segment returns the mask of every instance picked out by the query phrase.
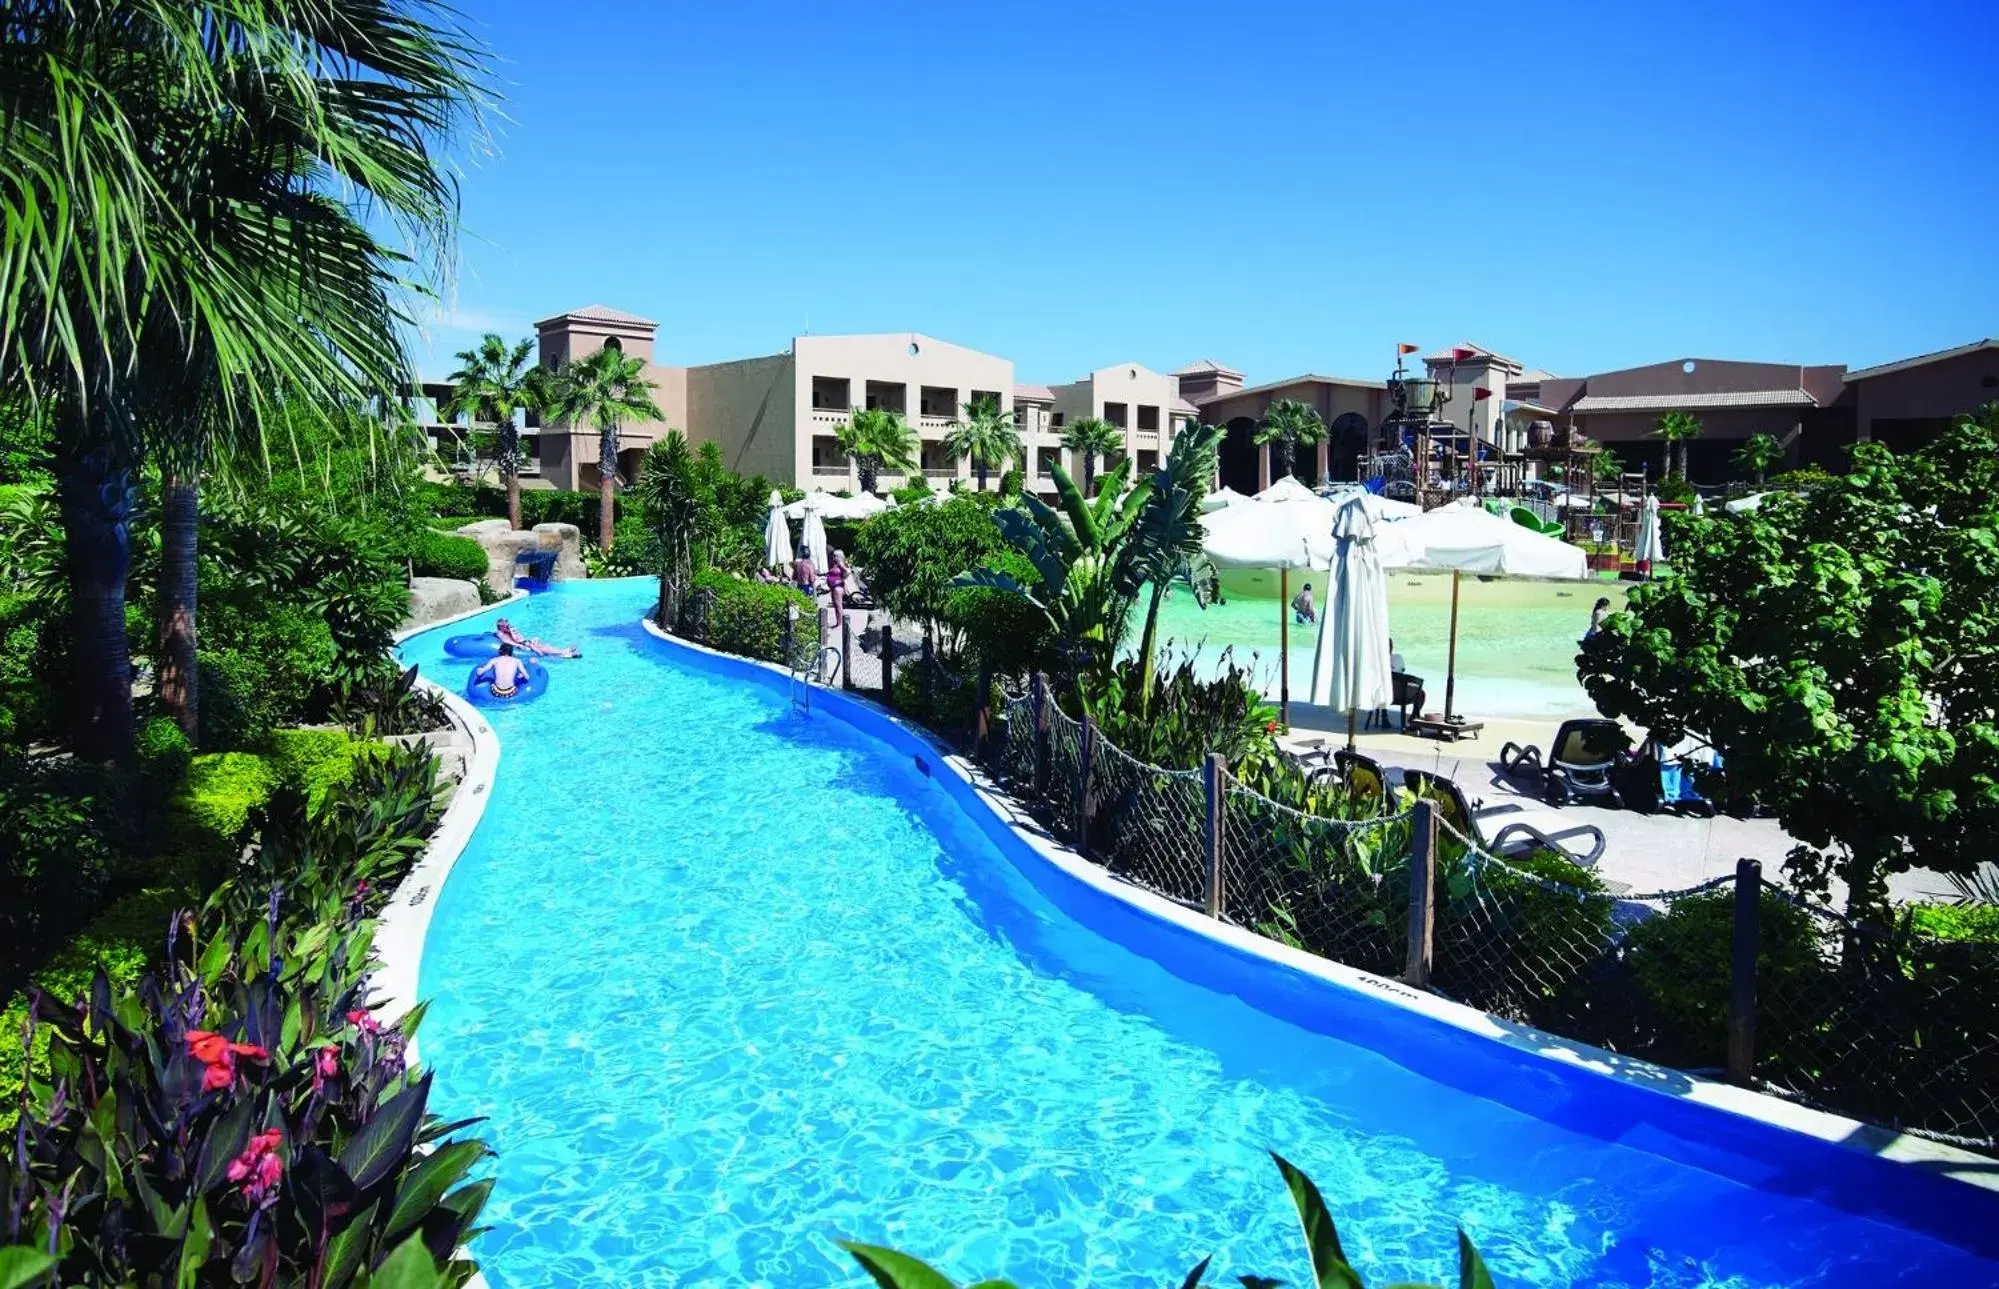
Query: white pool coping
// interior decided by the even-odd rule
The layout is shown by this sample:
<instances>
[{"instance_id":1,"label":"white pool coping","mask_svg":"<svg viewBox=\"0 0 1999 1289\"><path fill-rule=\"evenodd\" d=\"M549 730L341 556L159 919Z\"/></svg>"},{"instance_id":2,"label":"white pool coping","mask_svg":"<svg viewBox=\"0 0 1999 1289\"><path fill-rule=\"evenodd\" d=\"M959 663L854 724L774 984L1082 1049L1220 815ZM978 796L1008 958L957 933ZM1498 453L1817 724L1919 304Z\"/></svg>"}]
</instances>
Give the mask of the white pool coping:
<instances>
[{"instance_id":1,"label":"white pool coping","mask_svg":"<svg viewBox=\"0 0 1999 1289\"><path fill-rule=\"evenodd\" d=\"M1587 1070L1650 1093L1681 1099L1806 1135L1856 1152L1915 1167L1988 1190L1999 1191L1999 1178L1990 1159L1951 1145L1879 1127L1763 1093L1650 1063L1524 1025L1504 1024L1481 1010L1273 941L1121 880L1053 839L965 757L941 745L934 734L856 691L835 690L842 699L866 704L907 733L937 750L940 764L960 779L1040 860L1109 897L1216 942L1531 1055ZM673 646L760 668L789 681L790 673L778 664L721 652L664 632L647 617L642 624L653 637Z\"/></svg>"}]
</instances>

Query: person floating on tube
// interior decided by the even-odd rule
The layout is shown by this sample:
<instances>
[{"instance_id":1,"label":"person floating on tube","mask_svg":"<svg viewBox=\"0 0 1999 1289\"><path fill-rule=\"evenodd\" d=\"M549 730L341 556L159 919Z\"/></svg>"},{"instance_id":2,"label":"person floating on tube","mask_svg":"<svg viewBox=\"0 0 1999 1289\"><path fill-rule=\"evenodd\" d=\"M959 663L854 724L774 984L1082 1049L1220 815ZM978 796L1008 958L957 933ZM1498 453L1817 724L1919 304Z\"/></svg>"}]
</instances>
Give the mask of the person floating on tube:
<instances>
[{"instance_id":1,"label":"person floating on tube","mask_svg":"<svg viewBox=\"0 0 1999 1289\"><path fill-rule=\"evenodd\" d=\"M518 694L528 675L525 664L514 655L514 645L502 642L497 655L476 669L472 678L476 682L487 682L492 697L499 699L510 699Z\"/></svg>"},{"instance_id":2,"label":"person floating on tube","mask_svg":"<svg viewBox=\"0 0 1999 1289\"><path fill-rule=\"evenodd\" d=\"M580 657L580 651L573 647L554 646L538 639L526 637L505 618L500 618L496 625L496 633L503 646L508 646L538 655L571 658Z\"/></svg>"}]
</instances>

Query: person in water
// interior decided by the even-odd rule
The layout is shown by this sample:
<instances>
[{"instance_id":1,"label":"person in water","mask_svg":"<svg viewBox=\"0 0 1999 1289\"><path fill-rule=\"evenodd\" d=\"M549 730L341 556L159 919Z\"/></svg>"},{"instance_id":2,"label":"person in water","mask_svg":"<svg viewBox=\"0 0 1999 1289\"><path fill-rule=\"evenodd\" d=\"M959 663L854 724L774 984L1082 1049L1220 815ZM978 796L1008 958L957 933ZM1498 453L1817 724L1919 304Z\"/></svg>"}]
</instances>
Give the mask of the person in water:
<instances>
[{"instance_id":1,"label":"person in water","mask_svg":"<svg viewBox=\"0 0 1999 1289\"><path fill-rule=\"evenodd\" d=\"M1308 581L1292 602L1296 622L1300 624L1316 622L1316 614L1311 585Z\"/></svg>"},{"instance_id":2,"label":"person in water","mask_svg":"<svg viewBox=\"0 0 1999 1289\"><path fill-rule=\"evenodd\" d=\"M1594 637L1601 630L1603 618L1608 614L1611 608L1611 600L1607 597L1600 597L1593 606L1587 631L1583 639L1587 640Z\"/></svg>"},{"instance_id":3,"label":"person in water","mask_svg":"<svg viewBox=\"0 0 1999 1289\"><path fill-rule=\"evenodd\" d=\"M526 665L514 655L514 645L502 642L498 654L476 669L473 674L474 682L486 681L493 697L503 699L513 698L527 678Z\"/></svg>"},{"instance_id":4,"label":"person in water","mask_svg":"<svg viewBox=\"0 0 1999 1289\"><path fill-rule=\"evenodd\" d=\"M538 655L571 658L580 657L580 651L573 647L554 646L540 640L526 637L505 618L501 618L496 625L496 633L504 648L519 649Z\"/></svg>"}]
</instances>

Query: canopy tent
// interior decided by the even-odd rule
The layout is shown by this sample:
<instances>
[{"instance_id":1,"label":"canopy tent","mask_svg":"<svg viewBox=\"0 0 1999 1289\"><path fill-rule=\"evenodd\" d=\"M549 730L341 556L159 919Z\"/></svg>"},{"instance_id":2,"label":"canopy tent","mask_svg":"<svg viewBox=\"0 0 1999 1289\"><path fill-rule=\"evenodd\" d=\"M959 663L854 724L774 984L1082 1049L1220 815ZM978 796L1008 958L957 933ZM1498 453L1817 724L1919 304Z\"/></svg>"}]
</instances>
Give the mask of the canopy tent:
<instances>
[{"instance_id":1,"label":"canopy tent","mask_svg":"<svg viewBox=\"0 0 1999 1289\"><path fill-rule=\"evenodd\" d=\"M1387 583L1375 537L1383 514L1381 499L1361 491L1341 498L1331 531L1335 546L1329 586L1314 659L1311 702L1347 711L1349 748L1355 743L1356 711L1385 708L1393 698L1393 683L1388 641Z\"/></svg>"},{"instance_id":2,"label":"canopy tent","mask_svg":"<svg viewBox=\"0 0 1999 1289\"><path fill-rule=\"evenodd\" d=\"M822 512L818 504L823 495L815 493L804 499L804 514L800 539L800 546L810 558L816 571L823 572L827 566L827 540L822 518Z\"/></svg>"},{"instance_id":3,"label":"canopy tent","mask_svg":"<svg viewBox=\"0 0 1999 1289\"><path fill-rule=\"evenodd\" d=\"M781 493L773 489L769 498L769 507L765 529L765 543L764 562L766 567L789 569L793 559L791 538Z\"/></svg>"},{"instance_id":4,"label":"canopy tent","mask_svg":"<svg viewBox=\"0 0 1999 1289\"><path fill-rule=\"evenodd\" d=\"M1769 493L1754 493L1739 499L1725 503L1724 509L1729 513L1752 513L1758 510Z\"/></svg>"},{"instance_id":5,"label":"canopy tent","mask_svg":"<svg viewBox=\"0 0 1999 1289\"><path fill-rule=\"evenodd\" d=\"M792 520L803 520L812 504L816 502L818 512L823 520L846 521L863 520L891 507L893 503L865 491L850 497L840 497L816 491L785 507L785 515Z\"/></svg>"},{"instance_id":6,"label":"canopy tent","mask_svg":"<svg viewBox=\"0 0 1999 1289\"><path fill-rule=\"evenodd\" d=\"M1291 475L1285 475L1251 498L1258 502L1277 503L1305 500L1325 500Z\"/></svg>"},{"instance_id":7,"label":"canopy tent","mask_svg":"<svg viewBox=\"0 0 1999 1289\"><path fill-rule=\"evenodd\" d=\"M1377 525L1376 543L1385 569L1451 571L1452 583L1445 705L1446 724L1454 717L1455 667L1461 576L1464 572L1490 576L1520 576L1580 580L1589 576L1585 553L1577 547L1494 516L1473 501L1462 500L1426 513Z\"/></svg>"}]
</instances>

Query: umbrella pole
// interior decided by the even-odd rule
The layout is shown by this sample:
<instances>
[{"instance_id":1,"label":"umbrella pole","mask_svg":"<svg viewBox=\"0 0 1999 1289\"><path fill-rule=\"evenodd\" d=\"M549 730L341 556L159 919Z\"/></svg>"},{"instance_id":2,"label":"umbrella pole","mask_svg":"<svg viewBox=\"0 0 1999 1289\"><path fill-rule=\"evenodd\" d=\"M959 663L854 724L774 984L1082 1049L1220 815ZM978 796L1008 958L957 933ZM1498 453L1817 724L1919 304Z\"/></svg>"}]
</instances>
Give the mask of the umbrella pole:
<instances>
[{"instance_id":1,"label":"umbrella pole","mask_svg":"<svg viewBox=\"0 0 1999 1289\"><path fill-rule=\"evenodd\" d=\"M1446 692L1444 713L1446 722L1450 721L1454 713L1455 659L1458 631L1459 597L1461 572L1453 569L1448 643Z\"/></svg>"},{"instance_id":2,"label":"umbrella pole","mask_svg":"<svg viewBox=\"0 0 1999 1289\"><path fill-rule=\"evenodd\" d=\"M1349 706L1347 714L1347 750L1352 751L1356 749L1356 709Z\"/></svg>"},{"instance_id":3,"label":"umbrella pole","mask_svg":"<svg viewBox=\"0 0 1999 1289\"><path fill-rule=\"evenodd\" d=\"M1288 636L1289 612L1288 567L1280 568L1280 720L1285 727L1289 727Z\"/></svg>"}]
</instances>

